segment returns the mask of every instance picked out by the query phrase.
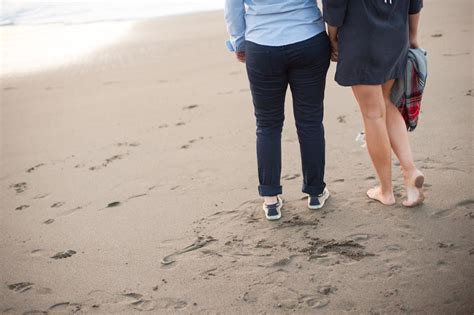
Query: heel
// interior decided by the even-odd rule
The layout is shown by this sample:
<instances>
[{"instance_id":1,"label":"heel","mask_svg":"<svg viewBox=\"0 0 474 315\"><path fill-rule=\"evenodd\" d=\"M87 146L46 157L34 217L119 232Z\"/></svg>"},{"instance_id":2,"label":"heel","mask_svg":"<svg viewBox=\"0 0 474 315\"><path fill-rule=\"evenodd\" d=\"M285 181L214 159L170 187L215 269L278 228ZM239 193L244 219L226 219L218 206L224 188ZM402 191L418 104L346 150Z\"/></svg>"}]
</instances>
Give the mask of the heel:
<instances>
[{"instance_id":1,"label":"heel","mask_svg":"<svg viewBox=\"0 0 474 315\"><path fill-rule=\"evenodd\" d=\"M425 180L423 175L418 175L420 176L417 176L414 183L415 187L420 189L422 188L424 184L424 180Z\"/></svg>"}]
</instances>

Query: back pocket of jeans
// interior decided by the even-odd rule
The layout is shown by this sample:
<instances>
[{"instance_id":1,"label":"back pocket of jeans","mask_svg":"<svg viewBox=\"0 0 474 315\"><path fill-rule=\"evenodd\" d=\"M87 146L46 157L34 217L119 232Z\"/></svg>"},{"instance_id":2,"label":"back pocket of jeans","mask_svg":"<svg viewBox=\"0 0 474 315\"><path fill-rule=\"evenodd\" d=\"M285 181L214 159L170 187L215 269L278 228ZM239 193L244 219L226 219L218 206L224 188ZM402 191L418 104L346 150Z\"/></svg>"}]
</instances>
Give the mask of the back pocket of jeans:
<instances>
[{"instance_id":1,"label":"back pocket of jeans","mask_svg":"<svg viewBox=\"0 0 474 315\"><path fill-rule=\"evenodd\" d=\"M251 49L246 49L246 66L249 73L250 74L271 75L275 73L273 65L273 61L274 57L270 51L266 50L260 50L256 51Z\"/></svg>"}]
</instances>

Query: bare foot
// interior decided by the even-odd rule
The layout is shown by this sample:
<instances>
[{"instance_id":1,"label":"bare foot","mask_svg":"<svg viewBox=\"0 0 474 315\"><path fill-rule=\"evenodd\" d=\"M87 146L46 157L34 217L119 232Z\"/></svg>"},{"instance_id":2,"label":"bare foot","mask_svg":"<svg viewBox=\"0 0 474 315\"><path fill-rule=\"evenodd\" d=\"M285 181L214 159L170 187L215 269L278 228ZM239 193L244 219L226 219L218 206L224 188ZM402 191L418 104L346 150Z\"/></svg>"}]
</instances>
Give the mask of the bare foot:
<instances>
[{"instance_id":1,"label":"bare foot","mask_svg":"<svg viewBox=\"0 0 474 315\"><path fill-rule=\"evenodd\" d=\"M406 207L414 207L422 204L424 200L423 186L424 182L424 176L422 172L416 169L412 174L405 178L406 192L407 198L402 204Z\"/></svg>"},{"instance_id":2,"label":"bare foot","mask_svg":"<svg viewBox=\"0 0 474 315\"><path fill-rule=\"evenodd\" d=\"M387 193L382 193L381 187L377 186L377 187L372 188L367 191L367 196L371 199L378 201L385 205L391 205L395 204L395 198L393 194L393 192Z\"/></svg>"}]
</instances>

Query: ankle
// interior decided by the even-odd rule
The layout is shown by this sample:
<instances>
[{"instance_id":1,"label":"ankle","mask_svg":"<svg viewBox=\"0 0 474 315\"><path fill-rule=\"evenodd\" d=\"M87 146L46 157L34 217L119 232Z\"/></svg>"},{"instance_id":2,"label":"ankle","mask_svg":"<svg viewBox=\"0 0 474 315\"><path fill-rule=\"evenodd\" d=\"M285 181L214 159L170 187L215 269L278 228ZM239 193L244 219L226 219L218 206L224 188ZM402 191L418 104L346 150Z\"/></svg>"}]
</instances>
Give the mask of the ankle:
<instances>
[{"instance_id":1,"label":"ankle","mask_svg":"<svg viewBox=\"0 0 474 315\"><path fill-rule=\"evenodd\" d=\"M402 173L404 177L405 178L407 179L412 177L414 173L416 173L418 171L414 164L410 166L406 167L402 167Z\"/></svg>"},{"instance_id":2,"label":"ankle","mask_svg":"<svg viewBox=\"0 0 474 315\"><path fill-rule=\"evenodd\" d=\"M393 187L385 187L381 186L380 189L381 194L385 196L393 196Z\"/></svg>"},{"instance_id":3,"label":"ankle","mask_svg":"<svg viewBox=\"0 0 474 315\"><path fill-rule=\"evenodd\" d=\"M277 196L264 196L264 202L266 205L270 205L275 204L278 202Z\"/></svg>"}]
</instances>

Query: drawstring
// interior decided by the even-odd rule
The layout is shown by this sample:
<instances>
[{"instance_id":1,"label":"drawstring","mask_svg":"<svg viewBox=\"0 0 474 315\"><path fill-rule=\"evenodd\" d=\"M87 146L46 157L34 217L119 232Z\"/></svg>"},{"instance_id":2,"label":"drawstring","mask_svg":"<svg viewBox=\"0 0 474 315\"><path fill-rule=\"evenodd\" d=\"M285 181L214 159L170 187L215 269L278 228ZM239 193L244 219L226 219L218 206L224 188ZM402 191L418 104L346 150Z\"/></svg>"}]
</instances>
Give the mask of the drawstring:
<instances>
[{"instance_id":1,"label":"drawstring","mask_svg":"<svg viewBox=\"0 0 474 315\"><path fill-rule=\"evenodd\" d=\"M387 3L392 4L392 0L385 0L386 5Z\"/></svg>"}]
</instances>

